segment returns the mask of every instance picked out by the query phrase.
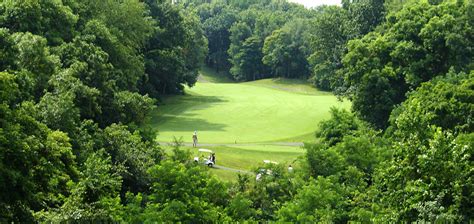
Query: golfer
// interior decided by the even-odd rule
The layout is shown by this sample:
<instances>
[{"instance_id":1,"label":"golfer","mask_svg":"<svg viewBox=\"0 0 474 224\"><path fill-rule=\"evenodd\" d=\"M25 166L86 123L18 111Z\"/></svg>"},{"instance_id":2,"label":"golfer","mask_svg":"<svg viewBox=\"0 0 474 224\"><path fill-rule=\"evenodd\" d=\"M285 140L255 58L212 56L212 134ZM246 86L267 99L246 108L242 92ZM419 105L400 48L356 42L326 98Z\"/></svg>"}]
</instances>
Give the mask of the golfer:
<instances>
[{"instance_id":1,"label":"golfer","mask_svg":"<svg viewBox=\"0 0 474 224\"><path fill-rule=\"evenodd\" d=\"M193 140L193 147L197 147L198 138L197 135L197 131L194 131L192 138Z\"/></svg>"}]
</instances>

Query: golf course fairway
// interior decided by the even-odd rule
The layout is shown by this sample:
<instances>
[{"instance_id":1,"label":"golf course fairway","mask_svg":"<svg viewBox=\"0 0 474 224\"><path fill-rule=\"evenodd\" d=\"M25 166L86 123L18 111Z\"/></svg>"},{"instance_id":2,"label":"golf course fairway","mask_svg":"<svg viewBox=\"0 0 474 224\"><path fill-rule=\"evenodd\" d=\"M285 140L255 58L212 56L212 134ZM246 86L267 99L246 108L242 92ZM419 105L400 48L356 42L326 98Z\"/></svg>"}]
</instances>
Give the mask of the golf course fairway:
<instances>
[{"instance_id":1,"label":"golf course fairway","mask_svg":"<svg viewBox=\"0 0 474 224\"><path fill-rule=\"evenodd\" d=\"M158 131L157 141L162 142L171 142L174 137L178 138L182 137L184 142L192 143L192 133L197 130L199 143L220 144L275 142L302 142L314 139L313 134L319 122L329 117L329 111L331 107L347 108L351 105L347 102L338 101L334 95L326 92L318 91L302 81L279 79L271 79L240 83L216 83L208 81L213 78L202 74L199 82L193 88L186 88L186 95L167 97L154 113L149 124L151 128Z\"/></svg>"},{"instance_id":2,"label":"golf course fairway","mask_svg":"<svg viewBox=\"0 0 474 224\"><path fill-rule=\"evenodd\" d=\"M305 151L301 146L303 142L315 142L314 134L320 121L329 118L330 107L350 108L350 103L340 101L331 93L320 91L314 88L304 80L280 79L267 79L250 82L238 83L217 75L207 68L202 68L198 83L193 88L186 88L186 94L164 98L160 105L154 112L146 126L158 132L157 139L167 153L171 153L171 144L175 137L185 143L181 148L191 152L193 156L197 156L197 149L191 146L193 132L197 131L199 143L197 147L209 149L216 153L216 165L231 169L210 169L210 171L224 181L234 181L238 178L235 170L251 171L263 165L263 160L270 160L281 164L298 166L298 159Z\"/></svg>"}]
</instances>

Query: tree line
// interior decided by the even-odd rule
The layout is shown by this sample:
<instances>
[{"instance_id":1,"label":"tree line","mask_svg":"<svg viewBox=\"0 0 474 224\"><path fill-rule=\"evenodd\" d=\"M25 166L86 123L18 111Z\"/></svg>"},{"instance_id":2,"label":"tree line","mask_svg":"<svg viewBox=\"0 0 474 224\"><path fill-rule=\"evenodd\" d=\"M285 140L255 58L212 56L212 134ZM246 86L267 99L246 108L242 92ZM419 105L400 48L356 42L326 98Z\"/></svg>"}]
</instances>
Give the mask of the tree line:
<instances>
[{"instance_id":1,"label":"tree line","mask_svg":"<svg viewBox=\"0 0 474 224\"><path fill-rule=\"evenodd\" d=\"M157 0L138 1L48 0L4 0L0 5L0 222L194 222L272 221L311 222L468 222L474 219L473 176L474 125L473 16L474 5L470 1L454 0L406 1L402 0L382 1L371 0L343 1L341 6L325 6L310 10L284 1L185 1L178 4ZM265 164L266 173L258 180L248 175L240 175L235 183L222 182L208 172L207 168L193 163L190 152L181 149L179 140L171 153L165 153L154 139L154 133L139 128L162 94L182 93L184 85L195 84L201 61L221 71L229 70L237 80L250 80L268 77L306 77L321 87L331 89L354 102L352 112L332 108L330 120L321 122L315 135L316 143L305 143L306 152L293 172L288 172L284 164Z\"/></svg>"},{"instance_id":2,"label":"tree line","mask_svg":"<svg viewBox=\"0 0 474 224\"><path fill-rule=\"evenodd\" d=\"M341 6L323 6L312 9L307 9L298 4L275 0L255 1L234 1L220 0L212 1L190 0L184 0L180 3L189 8L196 10L201 20L203 29L209 43L209 53L206 58L206 64L218 71L229 72L235 80L246 81L272 77L298 78L309 79L318 87L327 90L333 90L332 74L342 66L342 56L347 50L346 45L348 41L372 31L384 18L386 12L383 0L357 1L343 1Z\"/></svg>"},{"instance_id":3,"label":"tree line","mask_svg":"<svg viewBox=\"0 0 474 224\"><path fill-rule=\"evenodd\" d=\"M343 0L340 6L322 6L311 9L306 9L297 4L274 0L260 1L231 1L219 0L213 1L183 0L185 7L195 9L201 20L204 33L208 39L209 53L206 58L206 64L218 71L228 71L235 80L246 81L274 77L297 78L307 79L320 89L332 91L339 96L350 99L353 103L353 110L364 120L373 124L379 129L387 129L389 116L394 107L406 99L406 94L434 77L445 74L449 71L469 73L472 68L472 31L465 28L472 26L469 1L451 1L455 6L448 5L448 1L432 0L419 2L408 0ZM405 5L410 5L410 11L400 9ZM440 5L431 9L429 5Z\"/></svg>"},{"instance_id":4,"label":"tree line","mask_svg":"<svg viewBox=\"0 0 474 224\"><path fill-rule=\"evenodd\" d=\"M149 190L150 184L147 169L161 161L162 153L151 132L138 130L150 111L156 107L158 96L183 92L183 84L192 86L196 82L198 70L207 52L207 42L198 18L194 13L166 1L108 0L101 1L89 0L58 1L54 0L7 0L0 3L0 189L0 222L21 222L73 220L114 220L116 216L114 208L124 202L127 192L136 193Z\"/></svg>"}]
</instances>

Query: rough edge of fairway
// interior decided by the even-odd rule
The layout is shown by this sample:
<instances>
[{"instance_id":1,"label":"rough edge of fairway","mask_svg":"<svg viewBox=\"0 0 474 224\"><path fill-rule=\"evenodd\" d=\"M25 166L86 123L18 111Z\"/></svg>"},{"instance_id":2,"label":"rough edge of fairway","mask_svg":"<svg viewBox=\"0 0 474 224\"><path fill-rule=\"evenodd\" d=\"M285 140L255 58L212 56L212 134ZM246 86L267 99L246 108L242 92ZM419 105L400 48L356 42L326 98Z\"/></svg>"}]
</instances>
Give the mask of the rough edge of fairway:
<instances>
[{"instance_id":1,"label":"rough edge of fairway","mask_svg":"<svg viewBox=\"0 0 474 224\"><path fill-rule=\"evenodd\" d=\"M202 66L199 72L198 81L198 82L202 82L207 83L205 82L218 83L236 83L236 81L231 78L230 74L225 73L221 72L218 73L211 68L206 66Z\"/></svg>"},{"instance_id":2,"label":"rough edge of fairway","mask_svg":"<svg viewBox=\"0 0 474 224\"><path fill-rule=\"evenodd\" d=\"M244 82L241 84L251 85L268 88L292 93L305 95L324 96L329 96L333 94L330 92L320 90L310 85L307 81L300 79L275 78L269 78L267 79L263 79L254 81Z\"/></svg>"},{"instance_id":3,"label":"rough edge of fairway","mask_svg":"<svg viewBox=\"0 0 474 224\"><path fill-rule=\"evenodd\" d=\"M305 152L304 148L296 146L257 145L246 145L242 146L224 145L217 146L199 146L195 148L188 146L181 146L181 150L190 150L192 157L193 157L198 155L197 150L201 148L209 149L216 153L216 165L238 170L252 172L258 168L264 165L263 160L268 160L275 161L286 166L290 164L295 168L299 167L299 160ZM238 173L233 171L223 169L213 168L209 170L219 178L226 181L235 181ZM172 145L161 145L167 154L171 153ZM250 173L249 175L254 176L254 174Z\"/></svg>"}]
</instances>

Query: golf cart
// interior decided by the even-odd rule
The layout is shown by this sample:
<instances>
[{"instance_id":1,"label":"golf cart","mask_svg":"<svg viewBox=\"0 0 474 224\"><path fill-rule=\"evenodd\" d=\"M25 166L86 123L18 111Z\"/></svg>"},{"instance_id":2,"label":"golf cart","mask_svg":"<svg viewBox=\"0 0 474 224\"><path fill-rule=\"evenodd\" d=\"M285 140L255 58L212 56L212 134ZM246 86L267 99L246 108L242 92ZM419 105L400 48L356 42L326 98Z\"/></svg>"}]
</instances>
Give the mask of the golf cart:
<instances>
[{"instance_id":1,"label":"golf cart","mask_svg":"<svg viewBox=\"0 0 474 224\"><path fill-rule=\"evenodd\" d=\"M268 175L272 175L272 170L268 167L272 164L278 164L277 162L268 160L263 160L263 161L265 165L257 171L256 180L259 181L263 176Z\"/></svg>"},{"instance_id":2,"label":"golf cart","mask_svg":"<svg viewBox=\"0 0 474 224\"><path fill-rule=\"evenodd\" d=\"M212 150L206 149L198 149L198 154L195 158L194 156L194 162L199 163L201 163L210 167L213 167L215 163L215 160L212 160L214 154ZM206 156L207 155L209 156Z\"/></svg>"}]
</instances>

